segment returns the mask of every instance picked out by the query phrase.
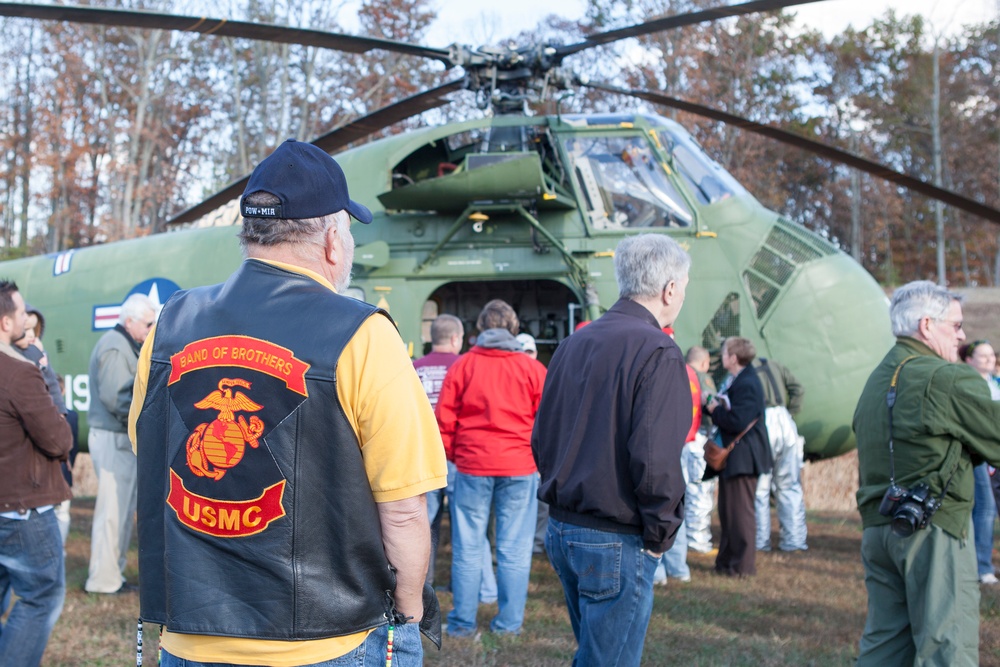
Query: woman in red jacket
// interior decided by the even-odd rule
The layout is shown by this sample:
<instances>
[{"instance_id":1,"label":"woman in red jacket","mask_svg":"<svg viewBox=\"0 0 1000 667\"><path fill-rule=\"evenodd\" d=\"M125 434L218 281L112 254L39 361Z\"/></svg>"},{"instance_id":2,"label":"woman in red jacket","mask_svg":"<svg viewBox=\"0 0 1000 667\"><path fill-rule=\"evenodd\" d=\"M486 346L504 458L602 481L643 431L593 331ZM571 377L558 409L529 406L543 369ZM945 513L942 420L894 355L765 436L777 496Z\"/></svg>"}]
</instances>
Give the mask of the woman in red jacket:
<instances>
[{"instance_id":1,"label":"woman in red jacket","mask_svg":"<svg viewBox=\"0 0 1000 667\"><path fill-rule=\"evenodd\" d=\"M476 614L488 520L492 509L496 518L496 542L499 613L490 624L491 632L513 634L520 633L527 593L537 509L537 473L530 446L530 438L545 379L545 366L525 354L515 337L520 325L512 308L500 299L487 303L477 319L478 336L476 346L451 366L442 387L436 413L447 457L457 466L452 515L452 585L454 609L448 614L447 633L454 636L473 636L476 632Z\"/></svg>"}]
</instances>

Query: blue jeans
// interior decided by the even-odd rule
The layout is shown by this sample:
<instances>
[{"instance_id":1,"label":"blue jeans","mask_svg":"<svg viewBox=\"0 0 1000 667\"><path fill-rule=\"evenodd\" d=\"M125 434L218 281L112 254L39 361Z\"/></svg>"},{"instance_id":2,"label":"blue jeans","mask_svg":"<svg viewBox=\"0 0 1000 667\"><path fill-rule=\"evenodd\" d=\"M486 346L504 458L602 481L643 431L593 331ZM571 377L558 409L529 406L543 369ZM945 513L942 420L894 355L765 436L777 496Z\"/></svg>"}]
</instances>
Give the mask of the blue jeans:
<instances>
[{"instance_id":1,"label":"blue jeans","mask_svg":"<svg viewBox=\"0 0 1000 667\"><path fill-rule=\"evenodd\" d=\"M388 626L381 626L374 630L360 646L343 656L302 667L385 667L388 630ZM394 626L392 667L420 667L423 663L423 652L418 625L414 623L408 623L403 626ZM231 663L208 663L182 659L170 654L162 650L161 667L242 667Z\"/></svg>"},{"instance_id":2,"label":"blue jeans","mask_svg":"<svg viewBox=\"0 0 1000 667\"><path fill-rule=\"evenodd\" d=\"M972 516L977 560L978 576L994 573L992 558L994 524L997 514L997 510L992 490L991 482L987 468L987 464L983 463L974 468L974 503Z\"/></svg>"},{"instance_id":3,"label":"blue jeans","mask_svg":"<svg viewBox=\"0 0 1000 667\"><path fill-rule=\"evenodd\" d=\"M574 667L603 666L640 666L645 636L653 605L653 576L660 559L643 552L642 536L614 533L581 527L555 520L550 516L546 545L550 560L562 583L572 626L579 646L573 660Z\"/></svg>"},{"instance_id":4,"label":"blue jeans","mask_svg":"<svg viewBox=\"0 0 1000 667\"><path fill-rule=\"evenodd\" d=\"M459 471L455 480L452 533L453 546L452 569L453 610L447 615L447 633L458 636L469 636L475 634L487 528L492 506L496 519L497 576L499 613L491 622L490 630L499 633L519 634L523 621L531 564L533 540L537 511L538 475L500 477L467 475Z\"/></svg>"},{"instance_id":5,"label":"blue jeans","mask_svg":"<svg viewBox=\"0 0 1000 667\"><path fill-rule=\"evenodd\" d=\"M435 519L441 511L445 511L442 508L445 498L447 498L447 509L450 517L454 501L454 481L457 470L455 464L447 461L448 475L446 488L433 491L426 493L428 515L432 528L432 554L430 567L434 567L436 559L437 548L440 540L440 535L435 533ZM483 549L483 562L482 581L479 594L479 602L484 603L495 603L498 597L496 576L493 569L492 548ZM429 572L428 578L433 581L433 573ZM454 519L452 517L449 521L453 523ZM437 524L439 529L440 519Z\"/></svg>"},{"instance_id":6,"label":"blue jeans","mask_svg":"<svg viewBox=\"0 0 1000 667\"><path fill-rule=\"evenodd\" d=\"M64 552L55 512L51 510L39 514L31 509L26 520L11 519L0 517L0 597L4 597L10 588L18 597L6 622L0 630L0 665L35 667L40 663L50 634L63 608L65 589Z\"/></svg>"}]
</instances>

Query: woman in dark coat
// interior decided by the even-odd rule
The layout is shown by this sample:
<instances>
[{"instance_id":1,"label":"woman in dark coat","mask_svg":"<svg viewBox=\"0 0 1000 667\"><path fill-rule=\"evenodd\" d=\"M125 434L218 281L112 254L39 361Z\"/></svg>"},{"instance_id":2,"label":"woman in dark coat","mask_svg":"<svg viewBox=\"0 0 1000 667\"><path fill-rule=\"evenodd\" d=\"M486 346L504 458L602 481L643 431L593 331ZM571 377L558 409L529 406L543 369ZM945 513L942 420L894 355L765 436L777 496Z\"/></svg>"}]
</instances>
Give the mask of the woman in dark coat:
<instances>
[{"instance_id":1,"label":"woman in dark coat","mask_svg":"<svg viewBox=\"0 0 1000 667\"><path fill-rule=\"evenodd\" d=\"M719 494L719 510L721 530L721 542L715 566L716 573L732 576L750 576L756 574L755 559L755 517L754 500L758 477L772 470L773 460L764 418L765 405L763 389L754 371L744 372L756 356L754 345L746 338L727 338L722 347L722 365L731 374L719 395L729 399L714 398L706 407L721 435L723 447L732 442L756 419L755 423L733 449L720 475Z\"/></svg>"}]
</instances>

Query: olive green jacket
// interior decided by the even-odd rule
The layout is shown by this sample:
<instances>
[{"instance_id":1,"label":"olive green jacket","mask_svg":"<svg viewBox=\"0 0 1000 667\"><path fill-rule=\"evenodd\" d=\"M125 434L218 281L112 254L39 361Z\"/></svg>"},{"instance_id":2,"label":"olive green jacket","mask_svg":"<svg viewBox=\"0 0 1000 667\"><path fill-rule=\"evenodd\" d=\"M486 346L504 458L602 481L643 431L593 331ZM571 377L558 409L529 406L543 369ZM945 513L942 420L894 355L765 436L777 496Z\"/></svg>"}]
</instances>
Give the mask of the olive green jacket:
<instances>
[{"instance_id":1,"label":"olive green jacket","mask_svg":"<svg viewBox=\"0 0 1000 667\"><path fill-rule=\"evenodd\" d=\"M775 361L764 358L758 358L753 361L752 365L757 373L764 390L765 404L767 408L783 406L794 416L801 410L805 390L803 386L785 366ZM765 369L770 368L770 375Z\"/></svg>"},{"instance_id":2,"label":"olive green jacket","mask_svg":"<svg viewBox=\"0 0 1000 667\"><path fill-rule=\"evenodd\" d=\"M987 385L976 371L966 364L947 362L921 342L909 337L899 337L896 344L869 377L855 412L853 426L858 442L860 486L856 497L865 528L889 524L891 518L880 515L878 508L889 483L889 425L886 398L894 372L905 358L915 356L901 371L897 384L897 396L892 415L896 483L910 489L922 481L927 483L935 497L939 496L949 477L953 474L944 502L931 521L954 537L964 539L968 532L974 493L973 466L985 461L1000 467L1000 403L992 400Z\"/></svg>"}]
</instances>

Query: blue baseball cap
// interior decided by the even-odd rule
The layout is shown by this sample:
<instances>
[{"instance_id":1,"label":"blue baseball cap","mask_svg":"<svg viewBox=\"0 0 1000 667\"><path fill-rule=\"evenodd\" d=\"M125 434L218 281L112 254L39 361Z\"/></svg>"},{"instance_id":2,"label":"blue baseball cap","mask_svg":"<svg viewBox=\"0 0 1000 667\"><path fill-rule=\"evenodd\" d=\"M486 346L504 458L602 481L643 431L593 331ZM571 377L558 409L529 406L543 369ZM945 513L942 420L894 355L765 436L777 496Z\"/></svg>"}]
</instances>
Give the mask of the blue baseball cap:
<instances>
[{"instance_id":1,"label":"blue baseball cap","mask_svg":"<svg viewBox=\"0 0 1000 667\"><path fill-rule=\"evenodd\" d=\"M336 161L323 150L309 143L288 139L277 147L274 152L259 163L252 173L240 201L240 212L245 217L285 219L302 219L315 218L344 210L360 222L367 224L372 221L372 213L368 208L350 199L345 174ZM277 197L281 202L273 206L259 206L247 205L245 197L258 192L267 192Z\"/></svg>"}]
</instances>

